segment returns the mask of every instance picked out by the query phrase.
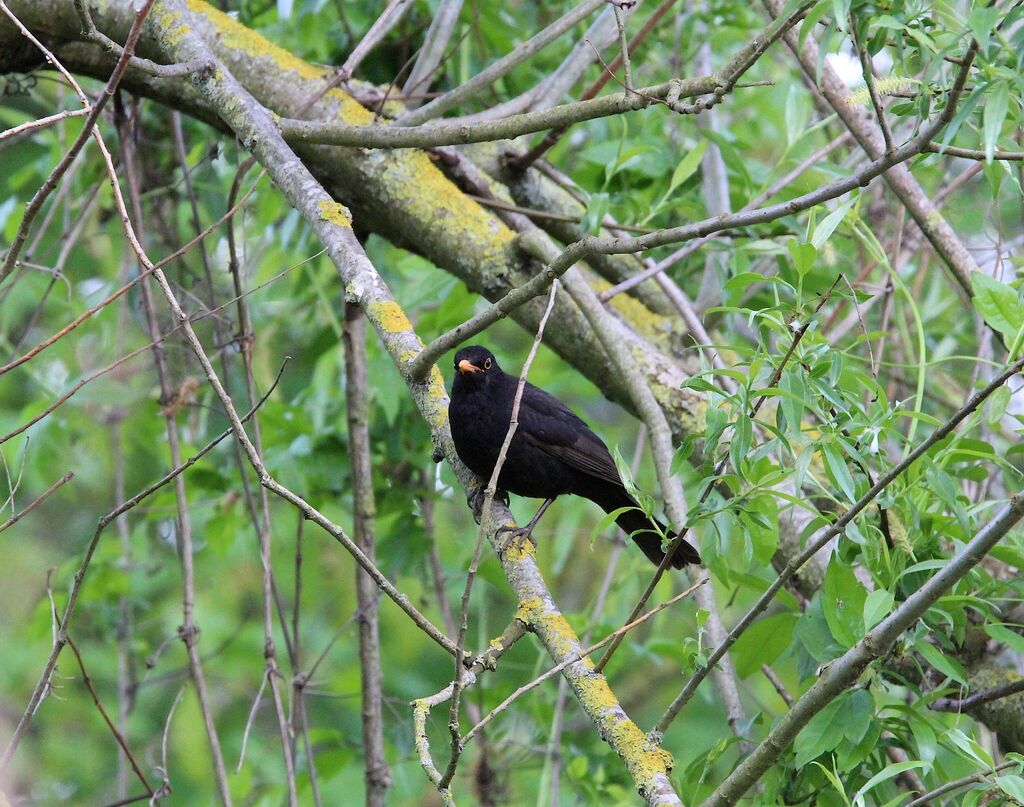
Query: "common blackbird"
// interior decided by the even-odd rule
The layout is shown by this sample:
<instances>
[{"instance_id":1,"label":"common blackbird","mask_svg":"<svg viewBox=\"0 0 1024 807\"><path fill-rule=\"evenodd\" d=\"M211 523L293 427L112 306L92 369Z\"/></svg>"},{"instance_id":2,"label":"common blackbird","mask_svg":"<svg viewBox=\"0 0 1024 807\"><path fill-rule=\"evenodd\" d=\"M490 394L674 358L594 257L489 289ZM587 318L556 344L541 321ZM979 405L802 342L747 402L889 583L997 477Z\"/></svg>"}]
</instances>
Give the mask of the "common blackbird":
<instances>
[{"instance_id":1,"label":"common blackbird","mask_svg":"<svg viewBox=\"0 0 1024 807\"><path fill-rule=\"evenodd\" d=\"M646 516L625 487L605 443L561 401L530 383L525 384L518 414L518 426L499 474L498 489L518 495L546 500L524 531L527 535L557 496L571 493L592 500L606 512L629 506L615 521L634 540L652 563L659 565L664 556L660 534L664 527ZM492 353L482 346L462 348L455 356L455 371L449 413L452 436L458 456L476 474L489 482L508 429L519 379L503 372ZM671 564L677 568L701 562L697 551L685 540L675 550ZM676 536L668 532L669 541Z\"/></svg>"}]
</instances>

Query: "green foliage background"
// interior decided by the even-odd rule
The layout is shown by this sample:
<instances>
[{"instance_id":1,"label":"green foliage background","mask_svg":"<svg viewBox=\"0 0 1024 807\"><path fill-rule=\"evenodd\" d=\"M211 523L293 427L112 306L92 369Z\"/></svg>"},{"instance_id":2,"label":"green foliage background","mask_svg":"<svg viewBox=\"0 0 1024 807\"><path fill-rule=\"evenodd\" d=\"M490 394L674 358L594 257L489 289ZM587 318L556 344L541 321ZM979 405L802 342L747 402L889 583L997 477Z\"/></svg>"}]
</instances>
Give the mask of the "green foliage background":
<instances>
[{"instance_id":1,"label":"green foliage background","mask_svg":"<svg viewBox=\"0 0 1024 807\"><path fill-rule=\"evenodd\" d=\"M704 465L692 467L686 443L676 465L694 492L720 456L728 459L720 490L691 516L728 625L735 621L771 579L782 501L769 487L792 476L810 492L802 504L840 512L963 400L1022 340L1024 317L1013 258L991 261L994 248L1022 238L1020 164L994 161L949 199L942 212L998 279L977 278L972 301L956 288L924 244L893 267L894 205L879 184L836 205L713 242L672 271L676 282L696 295L708 252L723 253L729 269L721 306L710 314L739 392L729 396L707 372L689 383L710 396ZM872 508L839 540L818 592L786 593L732 651L750 720L743 735L760 739L786 707L760 669L770 663L794 695L935 570L1020 486L1019 426L1003 392L878 499L889 521ZM9 736L49 651L52 624L46 584L61 607L96 521L115 504L116 431L128 496L160 477L170 462L149 352L86 386L45 420L0 448L21 507L69 469L76 479L0 538L0 736ZM1000 665L1019 666L1024 640L1004 616L1020 599L1024 547L1017 532L906 635L894 656L818 715L769 775L754 802L841 805L889 764L886 745L904 747L931 786L988 766L993 736L967 717L930 712L924 701L960 690L972 677L960 651L970 628L982 627L1001 649ZM254 327L257 382L265 391L288 356L280 385L259 413L268 467L275 476L342 526L352 523L340 329L342 300L335 271L296 215L263 178L238 220L247 289ZM665 227L707 216L697 163L685 157L709 138L722 151L734 210L836 136L835 121L820 121L786 51L765 57L747 78L773 84L737 90L719 109L723 128L712 134L662 108L578 125L548 156L590 194L590 221L609 211L620 221ZM160 741L170 706L186 682L173 493L166 488L127 516L127 557L112 524L92 563L72 633L107 709L115 713L120 598L132 610L130 649L139 686L127 736L147 771L160 764ZM259 550L242 492L235 447L226 440L185 477L195 532L200 639L226 759L235 766L263 671ZM456 605L477 532L448 468L431 462L429 437L390 361L369 339L378 563L417 606L441 623L430 576L429 547L436 541L450 601ZM351 803L363 785L352 559L277 500L271 504L275 574L285 603L292 604L296 544L302 547L301 651L306 668L323 651L307 705L325 803ZM985 40L977 72L948 142L971 148L1020 149L1021 26L994 35L986 4L854 3L862 38L894 56L893 74L911 77L919 96L890 110L894 129L909 134L915 116L941 104L949 54L958 53L966 30ZM86 151L29 260L51 266L72 227L83 226L59 278L28 269L1 293L0 350L4 359L19 355L112 291L134 272L95 152ZM117 750L67 652L5 788L31 804L103 804L114 800ZM590 540L601 513L584 501L559 501L537 530L540 560L558 602L580 632L599 638L619 626L649 578L645 560L629 550L620 559L608 604L593 623L589 614L612 548L609 534ZM32 361L0 378L0 434L17 428L77 382L148 340L135 291ZM381 606L385 733L395 806L436 803L412 748L410 700L442 690L453 674L448 659L385 598ZM632 634L607 671L629 714L643 727L651 726L707 650L702 616L686 601ZM380 2L229 2L246 24L310 61L339 64L381 10ZM488 731L486 756L508 804L548 804L554 683L522 699ZM759 8L724 0L660 26L633 61L638 85L664 80L676 58L686 74L702 38L710 37L716 65L765 25ZM673 777L686 804L706 796L742 754L711 683L707 683L664 739L677 762ZM458 282L421 258L370 235L366 250L424 337L431 337L471 315L481 303ZM168 133L168 111L144 100L142 114L147 246L159 258L195 234ZM467 4L442 86L457 84L560 14L567 4ZM564 803L631 804L637 800L626 772L570 698L562 744ZM81 125L73 121L3 146L0 156L0 229L9 243L24 207ZM206 804L214 798L209 755L194 695L188 686L167 734L172 804ZM570 403L629 460L638 425L544 348L530 378ZM242 153L225 137L186 119L188 161L204 227L220 217ZM282 804L283 768L271 709L264 697L232 788L240 804ZM485 557L471 611L470 644L480 649L507 624L516 607L494 557ZM546 654L528 637L467 695L485 711L550 665ZM360 77L379 84L392 80L420 42L434 5L422 1L365 64ZM51 112L72 99L43 72L27 92L5 98L0 114L4 128ZM189 456L228 425L206 385L178 414ZM558 65L564 42L500 81L484 103L522 93ZM860 153L841 151L792 182L782 198L812 190L860 163ZM526 355L530 336L503 320L484 339L512 372ZM746 416L792 338L792 324L812 323L755 425ZM915 176L933 193L971 164L930 155L915 161ZM190 294L205 299L203 266L195 249L171 265L172 279ZM223 229L205 242L219 300L231 297ZM166 342L175 383L201 376L185 344L175 335ZM893 288L887 320L878 304L837 339L835 327L888 282ZM815 6L826 37L841 45L841 1ZM236 346L220 346L238 400L245 388ZM221 327L199 327L207 347L238 332L232 308ZM863 796L869 804L899 803L891 775ZM431 720L433 746L440 755L447 742L446 707ZM1024 780L1009 771L994 796L1024 798ZM455 782L468 803L481 745ZM657 490L648 457L636 476L641 490ZM1001 334L983 357L984 322ZM980 787L955 797L970 805L985 797ZM888 342L876 373L871 364L883 333ZM666 598L682 583L666 579L656 597ZM300 756L302 799L309 798L305 760ZM833 296L819 316L811 313L829 288ZM535 503L519 501L515 513L527 519Z\"/></svg>"}]
</instances>

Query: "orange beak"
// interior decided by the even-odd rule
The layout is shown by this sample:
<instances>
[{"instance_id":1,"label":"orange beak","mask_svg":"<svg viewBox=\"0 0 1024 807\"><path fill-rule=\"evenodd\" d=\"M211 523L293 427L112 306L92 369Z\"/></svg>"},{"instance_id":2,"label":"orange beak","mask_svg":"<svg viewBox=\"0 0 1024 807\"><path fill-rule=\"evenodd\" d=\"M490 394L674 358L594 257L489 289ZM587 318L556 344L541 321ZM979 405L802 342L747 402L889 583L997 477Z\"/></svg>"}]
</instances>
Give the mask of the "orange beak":
<instances>
[{"instance_id":1,"label":"orange beak","mask_svg":"<svg viewBox=\"0 0 1024 807\"><path fill-rule=\"evenodd\" d=\"M483 372L481 368L477 367L467 360L463 358L458 365L458 371L462 374Z\"/></svg>"}]
</instances>

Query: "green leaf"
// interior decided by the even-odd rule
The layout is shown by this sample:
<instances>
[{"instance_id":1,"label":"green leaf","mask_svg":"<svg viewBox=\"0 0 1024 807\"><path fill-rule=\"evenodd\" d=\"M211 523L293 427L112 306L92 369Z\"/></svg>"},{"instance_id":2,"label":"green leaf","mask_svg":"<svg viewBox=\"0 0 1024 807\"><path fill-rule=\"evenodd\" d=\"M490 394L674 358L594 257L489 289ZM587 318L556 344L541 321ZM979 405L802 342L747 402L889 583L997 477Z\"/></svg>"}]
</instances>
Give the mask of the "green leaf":
<instances>
[{"instance_id":1,"label":"green leaf","mask_svg":"<svg viewBox=\"0 0 1024 807\"><path fill-rule=\"evenodd\" d=\"M1006 794L1019 803L1024 802L1024 778L1017 775L1008 775L994 777L995 784Z\"/></svg>"},{"instance_id":2,"label":"green leaf","mask_svg":"<svg viewBox=\"0 0 1024 807\"><path fill-rule=\"evenodd\" d=\"M812 763L820 769L840 796L847 807L852 807L847 795L842 781L835 772L818 762Z\"/></svg>"},{"instance_id":3,"label":"green leaf","mask_svg":"<svg viewBox=\"0 0 1024 807\"><path fill-rule=\"evenodd\" d=\"M826 571L823 589L822 607L827 624L834 638L842 645L847 648L853 645L864 633L864 615L867 593L856 577L853 570L834 555Z\"/></svg>"},{"instance_id":4,"label":"green leaf","mask_svg":"<svg viewBox=\"0 0 1024 807\"><path fill-rule=\"evenodd\" d=\"M884 589L876 589L867 595L864 606L864 624L865 630L869 630L882 621L891 611L894 604L894 597L892 593Z\"/></svg>"},{"instance_id":5,"label":"green leaf","mask_svg":"<svg viewBox=\"0 0 1024 807\"><path fill-rule=\"evenodd\" d=\"M985 415L987 424L991 428L998 428L1003 417L1010 402L1011 394L1009 387L1004 385L995 390L987 402Z\"/></svg>"},{"instance_id":6,"label":"green leaf","mask_svg":"<svg viewBox=\"0 0 1024 807\"><path fill-rule=\"evenodd\" d=\"M640 509L632 506L625 506L614 510L603 516L592 529L590 538L591 547L599 535L613 523L619 516L628 511L638 509Z\"/></svg>"},{"instance_id":7,"label":"green leaf","mask_svg":"<svg viewBox=\"0 0 1024 807\"><path fill-rule=\"evenodd\" d=\"M983 139L987 161L991 163L1003 123L1007 115L1009 99L1009 86L1007 82L1000 82L988 95L985 102L983 114Z\"/></svg>"},{"instance_id":8,"label":"green leaf","mask_svg":"<svg viewBox=\"0 0 1024 807\"><path fill-rule=\"evenodd\" d=\"M972 34L979 44L982 54L987 50L992 32L1001 13L999 8L995 6L978 6L972 9L968 17L968 24Z\"/></svg>"},{"instance_id":9,"label":"green leaf","mask_svg":"<svg viewBox=\"0 0 1024 807\"><path fill-rule=\"evenodd\" d=\"M832 750L837 746L843 737L840 713L843 699L847 697L845 693L827 705L807 723L794 740L794 749L796 753L795 764L797 768L803 767L822 754Z\"/></svg>"},{"instance_id":10,"label":"green leaf","mask_svg":"<svg viewBox=\"0 0 1024 807\"><path fill-rule=\"evenodd\" d=\"M787 243L787 245L794 267L801 278L806 275L813 265L817 254L817 250L813 244L798 241L794 239L790 239Z\"/></svg>"},{"instance_id":11,"label":"green leaf","mask_svg":"<svg viewBox=\"0 0 1024 807\"><path fill-rule=\"evenodd\" d=\"M676 167L671 178L668 193L670 194L694 174L698 168L709 145L709 141L703 139L695 148L686 154Z\"/></svg>"},{"instance_id":12,"label":"green leaf","mask_svg":"<svg viewBox=\"0 0 1024 807\"><path fill-rule=\"evenodd\" d=\"M730 656L733 660L737 675L744 679L760 669L763 664L771 665L786 649L792 640L793 631L799 619L798 613L782 613L766 617L756 622L740 636L730 651Z\"/></svg>"},{"instance_id":13,"label":"green leaf","mask_svg":"<svg viewBox=\"0 0 1024 807\"><path fill-rule=\"evenodd\" d=\"M841 223L857 200L855 196L845 201L832 211L815 227L811 242L815 249L819 250L828 240Z\"/></svg>"},{"instance_id":14,"label":"green leaf","mask_svg":"<svg viewBox=\"0 0 1024 807\"><path fill-rule=\"evenodd\" d=\"M974 305L988 325L1003 335L1008 344L1013 341L1017 333L1024 325L1024 304L1020 300L1017 291L1010 286L995 279L986 273L976 270L971 274Z\"/></svg>"},{"instance_id":15,"label":"green leaf","mask_svg":"<svg viewBox=\"0 0 1024 807\"><path fill-rule=\"evenodd\" d=\"M897 776L907 771L927 767L926 763L919 761L905 761L891 764L878 773L873 776L856 792L853 799L855 803L876 786Z\"/></svg>"},{"instance_id":16,"label":"green leaf","mask_svg":"<svg viewBox=\"0 0 1024 807\"><path fill-rule=\"evenodd\" d=\"M585 215L581 223L581 228L585 233L595 234L599 232L603 221L610 208L610 195L604 191L591 194Z\"/></svg>"},{"instance_id":17,"label":"green leaf","mask_svg":"<svg viewBox=\"0 0 1024 807\"><path fill-rule=\"evenodd\" d=\"M966 672L959 662L945 655L939 648L923 639L919 639L913 646L930 665L947 677L952 679L963 685L967 686L967 679Z\"/></svg>"},{"instance_id":18,"label":"green leaf","mask_svg":"<svg viewBox=\"0 0 1024 807\"><path fill-rule=\"evenodd\" d=\"M796 767L802 767L823 753L833 750L845 739L855 743L859 742L869 729L874 713L874 704L870 693L863 689L859 689L852 692L844 692L825 707L807 723L798 735L794 744L796 752Z\"/></svg>"},{"instance_id":19,"label":"green leaf","mask_svg":"<svg viewBox=\"0 0 1024 807\"><path fill-rule=\"evenodd\" d=\"M993 639L1006 645L1017 654L1024 654L1024 637L1002 624L993 623L984 625L985 632Z\"/></svg>"},{"instance_id":20,"label":"green leaf","mask_svg":"<svg viewBox=\"0 0 1024 807\"><path fill-rule=\"evenodd\" d=\"M720 393L721 390L702 376L696 375L687 379L682 383L681 388L685 388L693 389L700 392L715 393Z\"/></svg>"},{"instance_id":21,"label":"green leaf","mask_svg":"<svg viewBox=\"0 0 1024 807\"><path fill-rule=\"evenodd\" d=\"M734 425L734 432L730 444L730 457L734 471L740 473L742 462L750 448L752 437L752 423L745 413L741 413Z\"/></svg>"},{"instance_id":22,"label":"green leaf","mask_svg":"<svg viewBox=\"0 0 1024 807\"><path fill-rule=\"evenodd\" d=\"M827 469L834 482L841 488L850 503L857 501L855 484L846 459L840 452L835 443L830 442L823 444L822 449Z\"/></svg>"},{"instance_id":23,"label":"green leaf","mask_svg":"<svg viewBox=\"0 0 1024 807\"><path fill-rule=\"evenodd\" d=\"M976 741L965 734L961 729L952 728L945 731L942 736L962 751L965 755L989 769L994 768L994 761L988 752Z\"/></svg>"}]
</instances>

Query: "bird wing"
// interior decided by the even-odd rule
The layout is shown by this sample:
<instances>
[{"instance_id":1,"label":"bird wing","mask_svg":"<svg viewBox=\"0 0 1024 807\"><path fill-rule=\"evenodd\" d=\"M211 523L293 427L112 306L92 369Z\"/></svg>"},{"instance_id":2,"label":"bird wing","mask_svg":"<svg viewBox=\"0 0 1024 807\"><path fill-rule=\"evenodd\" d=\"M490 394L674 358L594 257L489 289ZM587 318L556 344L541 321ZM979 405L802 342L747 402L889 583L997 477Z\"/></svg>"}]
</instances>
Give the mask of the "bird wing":
<instances>
[{"instance_id":1,"label":"bird wing","mask_svg":"<svg viewBox=\"0 0 1024 807\"><path fill-rule=\"evenodd\" d=\"M527 442L575 469L618 486L623 485L620 476L608 449L601 439L582 420L557 398L527 382L519 411L519 429Z\"/></svg>"}]
</instances>

